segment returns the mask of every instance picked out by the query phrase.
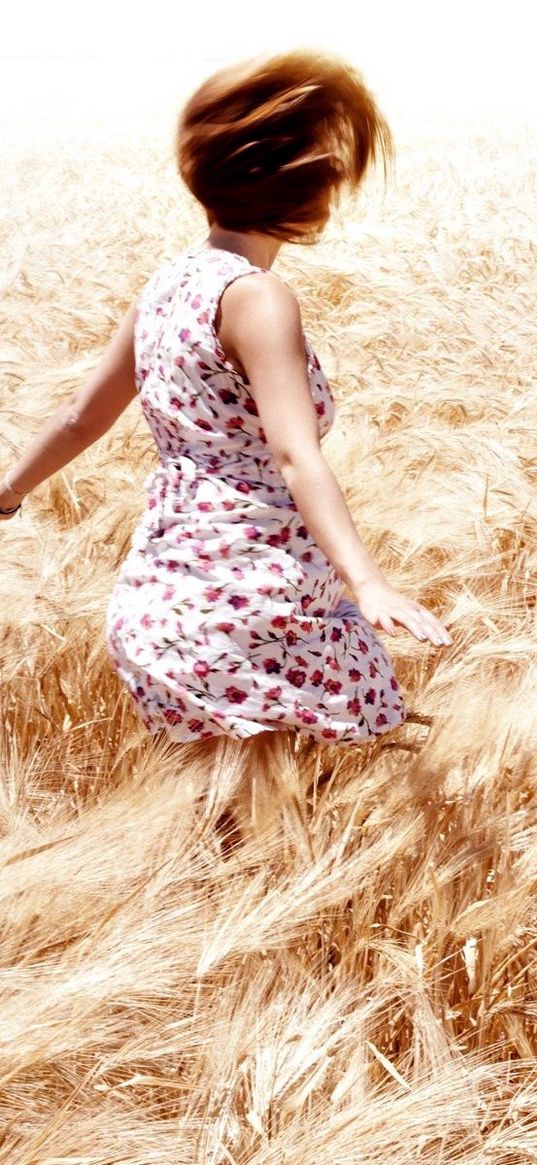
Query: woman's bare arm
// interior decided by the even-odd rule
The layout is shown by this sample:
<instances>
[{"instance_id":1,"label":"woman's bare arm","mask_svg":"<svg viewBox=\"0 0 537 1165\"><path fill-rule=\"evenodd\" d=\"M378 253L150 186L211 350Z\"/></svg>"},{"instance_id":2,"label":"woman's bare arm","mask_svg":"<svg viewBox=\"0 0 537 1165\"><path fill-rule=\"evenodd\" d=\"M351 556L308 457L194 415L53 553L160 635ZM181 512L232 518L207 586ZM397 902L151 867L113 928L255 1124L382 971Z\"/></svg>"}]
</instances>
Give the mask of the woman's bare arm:
<instances>
[{"instance_id":1,"label":"woman's bare arm","mask_svg":"<svg viewBox=\"0 0 537 1165\"><path fill-rule=\"evenodd\" d=\"M340 487L321 450L317 416L310 389L299 305L291 289L272 274L255 274L234 281L225 291L220 302L219 338L229 359L243 366L248 378L250 391L255 400L267 441L306 526L341 578L353 591L367 579L383 580L384 576L360 538Z\"/></svg>"},{"instance_id":2,"label":"woman's bare arm","mask_svg":"<svg viewBox=\"0 0 537 1165\"><path fill-rule=\"evenodd\" d=\"M83 386L59 406L39 432L30 446L11 467L7 467L9 483L17 493L28 493L75 458L108 430L136 393L135 379L134 332L137 305L135 300L126 313L106 349L99 365ZM12 492L4 488L0 476L0 509L15 505L15 499Z\"/></svg>"},{"instance_id":3,"label":"woman's bare arm","mask_svg":"<svg viewBox=\"0 0 537 1165\"><path fill-rule=\"evenodd\" d=\"M225 291L220 304L219 336L228 358L239 363L246 373L268 443L306 526L338 574L349 587L363 614L373 626L379 626L393 636L398 621L420 639L429 638L437 645L453 642L439 619L419 603L401 594L391 586L360 539L343 494L321 451L317 417L310 391L299 306L291 289L269 273L254 273L233 282Z\"/></svg>"}]
</instances>

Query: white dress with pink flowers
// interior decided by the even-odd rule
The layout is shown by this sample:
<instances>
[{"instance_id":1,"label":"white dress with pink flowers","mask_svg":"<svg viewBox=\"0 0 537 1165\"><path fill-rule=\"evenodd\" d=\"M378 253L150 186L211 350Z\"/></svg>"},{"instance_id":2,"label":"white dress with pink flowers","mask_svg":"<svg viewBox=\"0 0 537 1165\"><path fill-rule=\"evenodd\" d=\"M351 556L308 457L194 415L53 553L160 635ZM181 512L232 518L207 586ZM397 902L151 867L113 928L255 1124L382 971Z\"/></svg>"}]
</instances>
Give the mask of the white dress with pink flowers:
<instances>
[{"instance_id":1,"label":"white dress with pink flowers","mask_svg":"<svg viewBox=\"0 0 537 1165\"><path fill-rule=\"evenodd\" d=\"M315 740L354 743L386 732L406 719L405 705L388 652L356 604L345 597L345 587L305 525L267 443L248 384L227 361L214 329L221 293L235 278L260 270L239 254L201 248L184 252L158 268L139 294L135 333L136 388L159 454L159 465L145 478L146 506L116 580L106 614L106 641L114 667L134 698L142 722L153 735L163 730L175 741L202 739L224 733L240 739L267 730L296 729ZM336 404L314 352L306 340L305 351L321 438L333 424Z\"/></svg>"}]
</instances>

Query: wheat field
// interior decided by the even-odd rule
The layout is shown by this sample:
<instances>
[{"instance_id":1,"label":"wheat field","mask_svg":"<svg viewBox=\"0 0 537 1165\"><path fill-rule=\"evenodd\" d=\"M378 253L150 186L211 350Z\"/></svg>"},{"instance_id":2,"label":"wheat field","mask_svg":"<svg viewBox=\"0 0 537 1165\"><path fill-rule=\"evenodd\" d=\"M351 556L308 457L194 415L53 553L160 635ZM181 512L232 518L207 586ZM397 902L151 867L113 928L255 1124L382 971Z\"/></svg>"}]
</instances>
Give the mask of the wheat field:
<instances>
[{"instance_id":1,"label":"wheat field","mask_svg":"<svg viewBox=\"0 0 537 1165\"><path fill-rule=\"evenodd\" d=\"M148 737L105 652L103 619L108 596L144 503L142 483L157 456L136 399L104 437L26 498L23 513L0 527L1 671L0 1162L32 1165L508 1165L537 1159L537 621L537 420L535 362L537 128L528 118L432 118L395 125L397 170L387 185L371 174L356 201L341 205L317 248L283 247L274 269L297 288L307 330L333 386L338 412L324 447L366 544L393 585L432 609L452 632L453 647L424 646L402 627L386 641L411 715L395 732L360 746L321 745L282 734L266 752L229 739L180 746ZM121 316L158 264L205 236L202 216L177 180L168 123L157 117L79 123L70 134L58 123L39 137L17 131L3 140L1 472L10 466L53 410L95 367Z\"/></svg>"}]
</instances>

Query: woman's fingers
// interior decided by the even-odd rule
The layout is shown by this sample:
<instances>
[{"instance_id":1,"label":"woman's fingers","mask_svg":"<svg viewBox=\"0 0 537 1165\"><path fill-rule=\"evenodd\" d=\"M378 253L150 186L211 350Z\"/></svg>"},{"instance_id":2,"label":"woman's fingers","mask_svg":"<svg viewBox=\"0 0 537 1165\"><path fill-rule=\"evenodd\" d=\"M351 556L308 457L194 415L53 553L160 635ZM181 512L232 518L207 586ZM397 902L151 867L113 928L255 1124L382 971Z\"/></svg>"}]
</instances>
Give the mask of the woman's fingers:
<instances>
[{"instance_id":1,"label":"woman's fingers","mask_svg":"<svg viewBox=\"0 0 537 1165\"><path fill-rule=\"evenodd\" d=\"M396 623L402 624L406 628L421 641L428 639L436 645L451 645L453 641L447 629L437 617L430 611L416 602L399 595L395 592L393 596L388 596L388 602L375 620L375 626L380 626L390 637L396 634ZM370 618L376 618L371 611Z\"/></svg>"},{"instance_id":2,"label":"woman's fingers","mask_svg":"<svg viewBox=\"0 0 537 1165\"><path fill-rule=\"evenodd\" d=\"M420 616L425 626L430 629L431 633L436 639L446 643L450 643L452 642L450 634L441 622L441 621L429 612L426 612Z\"/></svg>"},{"instance_id":3,"label":"woman's fingers","mask_svg":"<svg viewBox=\"0 0 537 1165\"><path fill-rule=\"evenodd\" d=\"M437 645L443 644L449 645L453 642L448 631L434 615L426 610L416 611L400 610L397 615L394 611L393 616L418 638L422 641L428 638Z\"/></svg>"},{"instance_id":4,"label":"woman's fingers","mask_svg":"<svg viewBox=\"0 0 537 1165\"><path fill-rule=\"evenodd\" d=\"M395 633L395 627L393 622L391 618L386 614L382 614L379 618L379 622L380 622L384 630L389 634L393 636Z\"/></svg>"},{"instance_id":5,"label":"woman's fingers","mask_svg":"<svg viewBox=\"0 0 537 1165\"><path fill-rule=\"evenodd\" d=\"M419 638L423 639L429 637L433 643L439 645L442 643L449 645L452 641L447 631L440 622L433 617L418 616L408 620L407 625L410 630L416 629Z\"/></svg>"}]
</instances>

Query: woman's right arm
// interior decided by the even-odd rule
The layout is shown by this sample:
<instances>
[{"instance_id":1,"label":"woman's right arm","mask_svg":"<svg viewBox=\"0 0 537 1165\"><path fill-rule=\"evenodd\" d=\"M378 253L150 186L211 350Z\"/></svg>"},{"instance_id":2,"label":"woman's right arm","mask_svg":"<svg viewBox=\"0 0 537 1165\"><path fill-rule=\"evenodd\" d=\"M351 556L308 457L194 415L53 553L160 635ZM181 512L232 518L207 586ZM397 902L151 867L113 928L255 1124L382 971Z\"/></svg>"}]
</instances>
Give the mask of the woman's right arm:
<instances>
[{"instance_id":1,"label":"woman's right arm","mask_svg":"<svg viewBox=\"0 0 537 1165\"><path fill-rule=\"evenodd\" d=\"M307 528L342 580L346 583L364 612L367 604L372 621L378 622L390 635L394 633L393 617L401 622L419 638L448 634L433 614L393 589L361 540L341 489L321 450L317 416L310 389L299 305L291 289L271 273L253 273L232 282L221 296L218 329L219 338L228 360L245 370L268 444Z\"/></svg>"}]
</instances>

